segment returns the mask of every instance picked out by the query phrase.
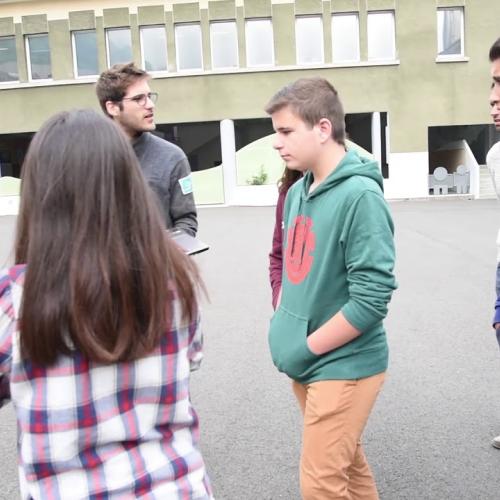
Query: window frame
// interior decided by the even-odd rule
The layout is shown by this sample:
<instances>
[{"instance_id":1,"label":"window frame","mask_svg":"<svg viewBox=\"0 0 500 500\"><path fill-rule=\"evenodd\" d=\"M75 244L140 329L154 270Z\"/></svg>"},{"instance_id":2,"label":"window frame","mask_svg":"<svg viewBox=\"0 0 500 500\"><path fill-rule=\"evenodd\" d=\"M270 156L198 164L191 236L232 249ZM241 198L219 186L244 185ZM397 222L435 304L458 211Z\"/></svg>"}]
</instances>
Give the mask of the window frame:
<instances>
[{"instance_id":1,"label":"window frame","mask_svg":"<svg viewBox=\"0 0 500 500\"><path fill-rule=\"evenodd\" d=\"M361 61L360 38L360 33L359 12L341 12L337 13L331 13L331 32L332 54L332 60L334 64L343 64L358 63ZM357 54L356 58L352 59L344 59L340 60L335 58L334 51L334 42L335 38L334 33L334 23L333 21L336 16L337 18L344 17L353 17L356 21L357 35L356 39L357 43Z\"/></svg>"},{"instance_id":2,"label":"window frame","mask_svg":"<svg viewBox=\"0 0 500 500\"><path fill-rule=\"evenodd\" d=\"M275 66L275 58L274 35L274 27L272 22L272 18L252 18L245 20L245 48L247 67L250 68L269 68ZM265 22L270 26L271 44L271 57L272 61L271 63L255 64L250 64L249 49L250 45L248 43L248 36L247 26L255 22Z\"/></svg>"},{"instance_id":3,"label":"window frame","mask_svg":"<svg viewBox=\"0 0 500 500\"><path fill-rule=\"evenodd\" d=\"M449 7L437 7L436 12L436 36L437 34L436 43L436 58L439 60L444 60L463 59L466 57L465 54L465 11L464 6L453 6ZM460 54L439 54L440 33L439 28L439 12L448 11L454 11L455 9L461 13L460 19L461 23L460 36Z\"/></svg>"},{"instance_id":4,"label":"window frame","mask_svg":"<svg viewBox=\"0 0 500 500\"><path fill-rule=\"evenodd\" d=\"M130 61L134 60L133 59L133 49L132 32L130 26L123 26L119 27L105 28L105 35L106 57L106 64L109 69L112 65L110 59L110 55L109 38L108 36L109 32L116 31L128 30L130 35L130 45L131 57ZM118 62L113 64L119 64Z\"/></svg>"},{"instance_id":5,"label":"window frame","mask_svg":"<svg viewBox=\"0 0 500 500\"><path fill-rule=\"evenodd\" d=\"M301 66L316 66L325 64L324 36L323 16L318 14L311 15L301 15L295 16L295 26L294 24L295 32L295 53L296 65ZM306 18L313 19L319 19L321 22L321 42L320 46L321 50L321 60L312 62L303 62L299 60L299 50L297 32L297 27L298 21Z\"/></svg>"},{"instance_id":6,"label":"window frame","mask_svg":"<svg viewBox=\"0 0 500 500\"><path fill-rule=\"evenodd\" d=\"M381 10L371 11L367 12L367 60L370 62L397 61L396 31L396 15L395 10L389 10ZM390 14L392 18L392 24L393 28L392 33L392 44L393 52L392 57L370 57L370 32L369 28L370 22L370 16L382 15L380 14Z\"/></svg>"},{"instance_id":7,"label":"window frame","mask_svg":"<svg viewBox=\"0 0 500 500\"><path fill-rule=\"evenodd\" d=\"M240 68L240 60L238 42L238 29L236 20L228 19L230 20L222 20L210 21L209 25L210 37L211 63L213 70L236 70ZM212 26L217 25L218 24L230 24L234 26L235 39L236 55L236 65L232 66L214 66L214 48Z\"/></svg>"},{"instance_id":8,"label":"window frame","mask_svg":"<svg viewBox=\"0 0 500 500\"><path fill-rule=\"evenodd\" d=\"M175 52L175 60L177 67L177 71L181 73L198 73L204 70L205 66L205 62L203 59L203 34L201 30L201 23L198 21L188 23L178 23L174 24L174 30ZM180 68L179 45L177 37L178 29L184 26L198 26L198 32L200 44L200 68L190 68L182 69Z\"/></svg>"},{"instance_id":9,"label":"window frame","mask_svg":"<svg viewBox=\"0 0 500 500\"><path fill-rule=\"evenodd\" d=\"M30 48L30 42L29 42L31 38L40 38L46 35L49 47L50 67L50 72L52 75L52 60L50 46L50 42L49 33L25 34L25 47L26 59L27 67L28 81L33 82L49 82L53 81L53 77L47 78L33 78L32 71L31 57Z\"/></svg>"},{"instance_id":10,"label":"window frame","mask_svg":"<svg viewBox=\"0 0 500 500\"><path fill-rule=\"evenodd\" d=\"M92 32L96 34L96 48L97 46L97 34L96 29L87 29L83 30L71 30L71 39L73 58L73 72L75 79L85 79L97 77L100 73L99 69L99 65L98 48L97 49L97 63L98 65L96 73L91 75L79 75L78 70L77 53L76 48L75 33L87 33Z\"/></svg>"},{"instance_id":11,"label":"window frame","mask_svg":"<svg viewBox=\"0 0 500 500\"><path fill-rule=\"evenodd\" d=\"M204 68L203 39L201 25L199 21L195 22L186 22L178 23L174 24L174 36L176 56L176 63L177 71L182 73L197 72L203 72ZM198 31L200 46L200 68L191 68L181 69L180 66L179 50L178 35L178 29L185 26L198 26Z\"/></svg>"},{"instance_id":12,"label":"window frame","mask_svg":"<svg viewBox=\"0 0 500 500\"><path fill-rule=\"evenodd\" d=\"M166 26L163 24L155 24L151 25L143 25L139 26L140 51L141 55L141 67L146 71L148 71L148 73L157 74L167 73L169 71L168 54L168 46ZM146 70L146 65L144 48L143 37L143 31L152 28L163 28L165 36L165 69L157 70Z\"/></svg>"},{"instance_id":13,"label":"window frame","mask_svg":"<svg viewBox=\"0 0 500 500\"><path fill-rule=\"evenodd\" d=\"M15 54L16 58L17 75L17 79L13 80L10 80L0 81L0 85L6 85L10 84L19 83L20 82L19 75L19 61L17 51L16 35L7 35L5 36L1 36L0 39L13 39L14 41Z\"/></svg>"}]
</instances>

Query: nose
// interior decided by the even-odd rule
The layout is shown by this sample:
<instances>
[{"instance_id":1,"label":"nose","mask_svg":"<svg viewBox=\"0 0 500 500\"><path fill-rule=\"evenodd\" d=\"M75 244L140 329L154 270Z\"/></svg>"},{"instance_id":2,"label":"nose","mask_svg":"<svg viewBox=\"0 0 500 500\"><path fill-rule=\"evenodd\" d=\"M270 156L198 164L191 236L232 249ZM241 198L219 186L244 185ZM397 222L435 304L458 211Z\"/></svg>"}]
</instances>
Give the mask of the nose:
<instances>
[{"instance_id":1,"label":"nose","mask_svg":"<svg viewBox=\"0 0 500 500\"><path fill-rule=\"evenodd\" d=\"M155 105L153 101L150 96L147 96L146 103L146 108L148 109L152 109L156 106Z\"/></svg>"},{"instance_id":2,"label":"nose","mask_svg":"<svg viewBox=\"0 0 500 500\"><path fill-rule=\"evenodd\" d=\"M282 148L282 144L278 136L278 134L275 134L272 145L274 149L278 150L278 151Z\"/></svg>"},{"instance_id":3,"label":"nose","mask_svg":"<svg viewBox=\"0 0 500 500\"><path fill-rule=\"evenodd\" d=\"M498 83L494 83L491 89L490 95L489 98L491 104L490 115L495 115L499 114L500 110L500 86Z\"/></svg>"},{"instance_id":4,"label":"nose","mask_svg":"<svg viewBox=\"0 0 500 500\"><path fill-rule=\"evenodd\" d=\"M497 99L493 99L489 102L491 102L490 112L490 116L494 117L499 115L500 113L500 101Z\"/></svg>"}]
</instances>

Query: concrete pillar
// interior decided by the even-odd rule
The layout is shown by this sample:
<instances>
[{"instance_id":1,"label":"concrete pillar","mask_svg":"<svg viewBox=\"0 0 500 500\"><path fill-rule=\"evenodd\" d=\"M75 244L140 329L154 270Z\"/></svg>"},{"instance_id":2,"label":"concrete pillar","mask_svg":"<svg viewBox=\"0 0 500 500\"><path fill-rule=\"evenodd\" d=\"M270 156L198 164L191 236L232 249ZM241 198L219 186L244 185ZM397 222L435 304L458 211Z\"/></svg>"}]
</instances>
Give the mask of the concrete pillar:
<instances>
[{"instance_id":1,"label":"concrete pillar","mask_svg":"<svg viewBox=\"0 0 500 500\"><path fill-rule=\"evenodd\" d=\"M235 192L237 184L236 165L236 157L234 123L229 119L225 119L220 122L221 149L222 157L223 178L224 188L224 194L225 204L230 205L234 203Z\"/></svg>"},{"instance_id":2,"label":"concrete pillar","mask_svg":"<svg viewBox=\"0 0 500 500\"><path fill-rule=\"evenodd\" d=\"M382 151L381 150L382 146L381 139L381 127L380 112L373 112L371 116L371 128L372 150L372 154L379 164L379 168L381 168Z\"/></svg>"}]
</instances>

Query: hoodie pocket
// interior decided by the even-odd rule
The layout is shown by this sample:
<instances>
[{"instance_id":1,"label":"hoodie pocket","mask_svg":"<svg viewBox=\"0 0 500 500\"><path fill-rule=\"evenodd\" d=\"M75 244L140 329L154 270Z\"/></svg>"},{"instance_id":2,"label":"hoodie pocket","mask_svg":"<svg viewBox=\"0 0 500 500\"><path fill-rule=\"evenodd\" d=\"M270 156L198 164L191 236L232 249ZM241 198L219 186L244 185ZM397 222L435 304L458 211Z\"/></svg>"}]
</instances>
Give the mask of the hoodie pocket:
<instances>
[{"instance_id":1,"label":"hoodie pocket","mask_svg":"<svg viewBox=\"0 0 500 500\"><path fill-rule=\"evenodd\" d=\"M275 313L271 320L269 335L269 344L272 358L275 365L279 371L283 372L293 379L300 379L307 375L315 361L319 356L315 355L307 346L308 324L308 320L280 307Z\"/></svg>"}]
</instances>

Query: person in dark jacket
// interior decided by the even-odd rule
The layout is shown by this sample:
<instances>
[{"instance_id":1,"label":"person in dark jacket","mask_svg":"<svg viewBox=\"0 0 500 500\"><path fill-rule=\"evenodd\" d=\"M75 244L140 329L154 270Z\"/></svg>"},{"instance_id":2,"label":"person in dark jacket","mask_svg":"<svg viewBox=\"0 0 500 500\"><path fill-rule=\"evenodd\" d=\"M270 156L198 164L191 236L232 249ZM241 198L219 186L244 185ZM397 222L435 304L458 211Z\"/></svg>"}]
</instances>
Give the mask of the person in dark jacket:
<instances>
[{"instance_id":1,"label":"person in dark jacket","mask_svg":"<svg viewBox=\"0 0 500 500\"><path fill-rule=\"evenodd\" d=\"M197 214L193 194L191 172L187 157L179 147L151 133L156 127L154 119L154 108L158 95L151 91L149 84L150 77L147 72L137 67L132 63L115 65L101 74L96 85L96 91L99 102L104 113L118 124L129 138L140 164L143 174L157 197L163 216L166 228L181 230L195 237L197 230Z\"/></svg>"}]
</instances>

